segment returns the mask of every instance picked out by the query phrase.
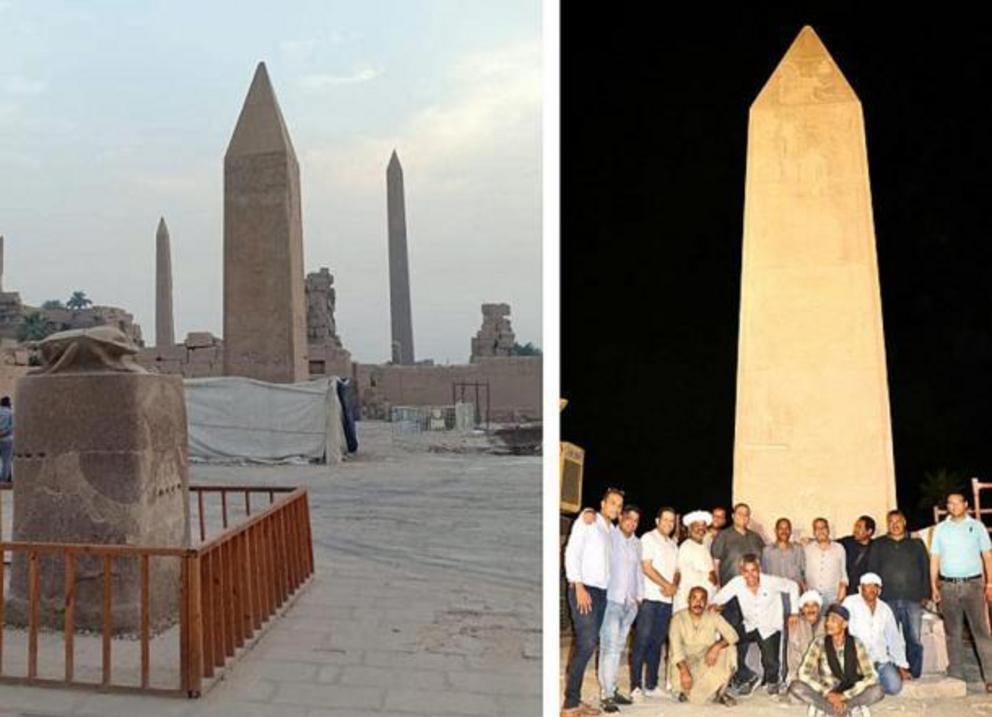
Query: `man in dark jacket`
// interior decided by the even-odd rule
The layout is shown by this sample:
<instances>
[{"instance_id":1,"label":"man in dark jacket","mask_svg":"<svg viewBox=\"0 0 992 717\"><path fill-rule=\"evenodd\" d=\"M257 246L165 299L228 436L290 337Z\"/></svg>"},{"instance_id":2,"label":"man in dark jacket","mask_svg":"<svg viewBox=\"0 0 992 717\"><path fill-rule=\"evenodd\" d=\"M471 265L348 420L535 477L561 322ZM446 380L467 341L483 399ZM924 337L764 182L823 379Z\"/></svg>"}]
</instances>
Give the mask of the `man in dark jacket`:
<instances>
[{"instance_id":1,"label":"man in dark jacket","mask_svg":"<svg viewBox=\"0 0 992 717\"><path fill-rule=\"evenodd\" d=\"M848 577L847 590L848 595L858 594L860 577L869 570L869 560L873 545L872 539L875 533L876 527L875 519L867 515L862 515L856 521L853 528L852 535L841 538L838 542L843 546L846 554L846 568Z\"/></svg>"},{"instance_id":2,"label":"man in dark jacket","mask_svg":"<svg viewBox=\"0 0 992 717\"><path fill-rule=\"evenodd\" d=\"M921 539L909 537L906 528L906 516L897 508L887 514L888 534L874 541L869 558L869 571L876 573L881 577L884 590L881 599L890 606L903 633L906 644L906 658L913 678L919 678L922 672L923 658L923 649L921 641L922 606L930 596L930 561L925 545Z\"/></svg>"}]
</instances>

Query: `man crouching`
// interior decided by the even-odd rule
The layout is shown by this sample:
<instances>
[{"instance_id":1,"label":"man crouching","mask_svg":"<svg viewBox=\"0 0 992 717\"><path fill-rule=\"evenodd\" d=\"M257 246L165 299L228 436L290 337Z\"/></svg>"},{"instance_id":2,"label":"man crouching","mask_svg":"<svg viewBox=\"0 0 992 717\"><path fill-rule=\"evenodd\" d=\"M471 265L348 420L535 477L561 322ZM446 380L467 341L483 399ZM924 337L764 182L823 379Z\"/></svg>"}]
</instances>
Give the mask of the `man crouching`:
<instances>
[{"instance_id":1,"label":"man crouching","mask_svg":"<svg viewBox=\"0 0 992 717\"><path fill-rule=\"evenodd\" d=\"M789 688L791 694L810 706L808 714L814 717L830 714L839 717L846 715L870 717L868 706L881 700L884 696L877 673L863 644L848 632L849 613L846 608L835 604L828 608L825 625L826 636L811 643L799 668L798 680Z\"/></svg>"},{"instance_id":2,"label":"man crouching","mask_svg":"<svg viewBox=\"0 0 992 717\"><path fill-rule=\"evenodd\" d=\"M687 608L676 613L671 620L669 635L669 671L672 688L680 701L688 701L693 704L703 704L711 699L727 706L735 705L735 700L725 691L736 668L736 652L727 648L738 641L737 631L720 614L707 610L708 593L705 588L696 586L689 591Z\"/></svg>"}]
</instances>

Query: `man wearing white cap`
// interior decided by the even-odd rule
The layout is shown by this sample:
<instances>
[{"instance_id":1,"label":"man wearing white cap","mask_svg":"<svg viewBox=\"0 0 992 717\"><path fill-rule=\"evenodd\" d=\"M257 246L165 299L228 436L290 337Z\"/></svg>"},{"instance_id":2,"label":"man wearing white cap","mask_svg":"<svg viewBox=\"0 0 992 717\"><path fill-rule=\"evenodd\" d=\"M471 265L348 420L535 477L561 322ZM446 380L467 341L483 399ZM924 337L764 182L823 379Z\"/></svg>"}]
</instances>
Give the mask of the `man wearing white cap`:
<instances>
[{"instance_id":1,"label":"man wearing white cap","mask_svg":"<svg viewBox=\"0 0 992 717\"><path fill-rule=\"evenodd\" d=\"M680 578L673 605L673 614L687 607L689 591L694 587L704 587L707 592L707 599L712 596L717 580L713 559L705 543L708 527L712 522L712 515L706 511L698 510L685 515L683 522L688 529L688 538L679 547L677 566Z\"/></svg>"},{"instance_id":2,"label":"man wearing white cap","mask_svg":"<svg viewBox=\"0 0 992 717\"><path fill-rule=\"evenodd\" d=\"M876 573L868 572L861 576L859 583L859 594L848 596L843 603L850 613L849 632L863 642L878 674L880 683L886 694L895 695L901 691L903 681L912 679L905 651L905 642L896 622L892 609L878 598L883 588L881 579Z\"/></svg>"},{"instance_id":3,"label":"man wearing white cap","mask_svg":"<svg viewBox=\"0 0 992 717\"><path fill-rule=\"evenodd\" d=\"M799 667L806 652L812 642L824 635L824 623L821 618L822 598L818 592L810 590L802 594L799 599L799 619L797 623L789 627L786 661L786 685L790 685L797 679Z\"/></svg>"}]
</instances>

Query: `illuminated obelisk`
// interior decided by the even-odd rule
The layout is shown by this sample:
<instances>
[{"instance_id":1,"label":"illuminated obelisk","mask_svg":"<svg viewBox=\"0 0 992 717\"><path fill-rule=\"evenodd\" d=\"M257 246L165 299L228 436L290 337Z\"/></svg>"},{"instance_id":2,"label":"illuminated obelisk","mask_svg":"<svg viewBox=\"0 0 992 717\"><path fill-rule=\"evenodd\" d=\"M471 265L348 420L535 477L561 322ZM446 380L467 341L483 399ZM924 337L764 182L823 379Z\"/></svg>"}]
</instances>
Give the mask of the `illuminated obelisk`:
<instances>
[{"instance_id":1,"label":"illuminated obelisk","mask_svg":"<svg viewBox=\"0 0 992 717\"><path fill-rule=\"evenodd\" d=\"M868 513L884 526L884 514L896 501L884 339L864 126L860 102L813 29L804 27L750 108L744 222L734 467L734 500L750 502L756 519L769 535L776 517L790 516L796 529L808 536L813 517L828 517L836 534L848 534L857 516Z\"/></svg>"}]
</instances>

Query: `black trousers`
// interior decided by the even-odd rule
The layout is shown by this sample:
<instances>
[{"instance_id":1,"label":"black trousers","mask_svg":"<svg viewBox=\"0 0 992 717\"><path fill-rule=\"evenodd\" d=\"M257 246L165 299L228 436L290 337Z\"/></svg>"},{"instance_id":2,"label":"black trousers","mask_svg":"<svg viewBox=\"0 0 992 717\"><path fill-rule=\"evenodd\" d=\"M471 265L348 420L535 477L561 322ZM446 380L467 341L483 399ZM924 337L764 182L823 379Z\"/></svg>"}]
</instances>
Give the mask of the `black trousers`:
<instances>
[{"instance_id":1,"label":"black trousers","mask_svg":"<svg viewBox=\"0 0 992 717\"><path fill-rule=\"evenodd\" d=\"M735 629L739 638L737 645L738 667L736 672L731 681L733 685L739 686L753 678L754 673L746 664L746 658L749 647L753 643L757 643L760 651L764 684L777 684L780 680L781 672L780 653L782 632L778 631L763 639L756 629L747 633L738 602L735 598L726 604L721 614Z\"/></svg>"}]
</instances>

